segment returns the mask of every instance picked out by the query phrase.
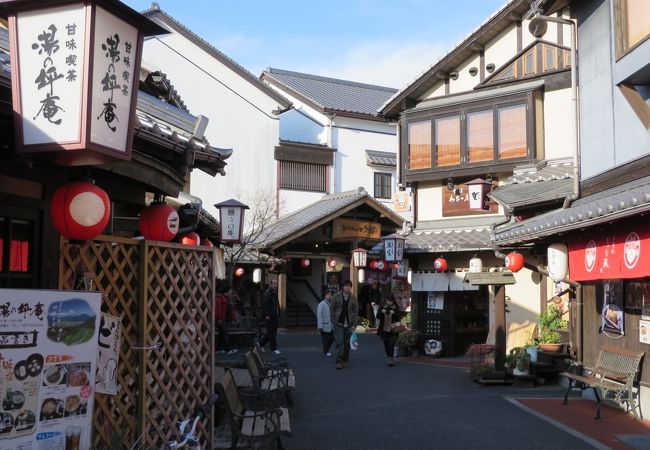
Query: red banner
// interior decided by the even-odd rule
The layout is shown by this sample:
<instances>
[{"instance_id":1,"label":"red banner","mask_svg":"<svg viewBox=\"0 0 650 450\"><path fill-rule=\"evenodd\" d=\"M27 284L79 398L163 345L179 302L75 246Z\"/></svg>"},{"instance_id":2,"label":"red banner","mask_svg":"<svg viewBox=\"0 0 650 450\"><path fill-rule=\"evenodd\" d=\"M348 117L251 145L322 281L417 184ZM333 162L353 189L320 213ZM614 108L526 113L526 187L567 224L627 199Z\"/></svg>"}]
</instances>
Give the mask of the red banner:
<instances>
[{"instance_id":1,"label":"red banner","mask_svg":"<svg viewBox=\"0 0 650 450\"><path fill-rule=\"evenodd\" d=\"M572 238L569 243L569 259L570 279L576 281L582 281L623 278L637 278L650 276L650 230L646 224L634 223L635 224L624 223L609 226L607 231L585 232Z\"/></svg>"}]
</instances>

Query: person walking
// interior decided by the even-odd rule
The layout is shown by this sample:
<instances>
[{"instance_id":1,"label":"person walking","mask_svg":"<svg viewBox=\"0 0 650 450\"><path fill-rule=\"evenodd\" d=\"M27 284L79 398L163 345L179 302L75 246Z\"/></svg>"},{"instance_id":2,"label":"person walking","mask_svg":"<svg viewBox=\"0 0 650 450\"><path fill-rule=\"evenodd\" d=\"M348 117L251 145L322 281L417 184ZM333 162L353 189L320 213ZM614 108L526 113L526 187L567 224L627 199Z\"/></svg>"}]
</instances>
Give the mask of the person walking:
<instances>
[{"instance_id":1,"label":"person walking","mask_svg":"<svg viewBox=\"0 0 650 450\"><path fill-rule=\"evenodd\" d=\"M267 332L258 343L261 351L264 352L264 348L267 342L268 343L272 352L276 354L281 354L277 347L277 334L279 314L279 305L277 291L278 287L277 280L271 280L268 289L264 292L262 300L262 310Z\"/></svg>"},{"instance_id":2,"label":"person walking","mask_svg":"<svg viewBox=\"0 0 650 450\"><path fill-rule=\"evenodd\" d=\"M358 304L357 300L351 293L352 284L350 280L346 280L343 284L342 290L333 295L330 306L330 317L333 327L334 338L336 342L336 369L341 369L347 367L349 362L350 344L350 339L352 332L356 327L358 319Z\"/></svg>"},{"instance_id":3,"label":"person walking","mask_svg":"<svg viewBox=\"0 0 650 450\"><path fill-rule=\"evenodd\" d=\"M377 332L380 338L382 339L386 356L386 363L390 366L394 366L393 353L393 349L398 333L393 330L395 324L399 323L401 317L401 313L399 307L396 302L393 294L389 294L386 298L384 303L379 309L377 315L379 322Z\"/></svg>"},{"instance_id":4,"label":"person walking","mask_svg":"<svg viewBox=\"0 0 650 450\"><path fill-rule=\"evenodd\" d=\"M333 290L327 289L323 300L318 304L317 311L317 326L321 336L324 356L331 357L330 349L334 339L332 328L332 324L330 316L330 306Z\"/></svg>"},{"instance_id":5,"label":"person walking","mask_svg":"<svg viewBox=\"0 0 650 450\"><path fill-rule=\"evenodd\" d=\"M229 323L235 320L234 312L228 294L231 289L230 285L227 281L223 281L219 286L215 299L215 318L217 331L218 333L216 345L217 352L231 354L236 352L237 350L232 348L228 334L228 327Z\"/></svg>"}]
</instances>

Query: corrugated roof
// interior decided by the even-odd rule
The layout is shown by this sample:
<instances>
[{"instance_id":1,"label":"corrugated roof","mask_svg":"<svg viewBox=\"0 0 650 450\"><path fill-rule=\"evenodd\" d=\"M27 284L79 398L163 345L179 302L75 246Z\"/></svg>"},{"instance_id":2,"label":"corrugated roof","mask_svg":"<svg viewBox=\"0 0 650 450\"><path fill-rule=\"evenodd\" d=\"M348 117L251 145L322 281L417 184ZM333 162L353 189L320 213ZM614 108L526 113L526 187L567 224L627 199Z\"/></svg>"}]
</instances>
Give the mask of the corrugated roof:
<instances>
[{"instance_id":1,"label":"corrugated roof","mask_svg":"<svg viewBox=\"0 0 650 450\"><path fill-rule=\"evenodd\" d=\"M431 230L414 231L406 236L405 247L405 253L438 253L464 251L475 251L491 249L492 245L490 239L490 228L481 228L477 229L463 229ZM383 243L379 243L370 250L370 253L377 254L383 252Z\"/></svg>"},{"instance_id":2,"label":"corrugated roof","mask_svg":"<svg viewBox=\"0 0 650 450\"><path fill-rule=\"evenodd\" d=\"M293 94L305 100L322 111L334 111L344 113L352 113L365 115L373 117L378 117L377 111L382 104L395 93L397 89L349 81L272 68L267 68L262 75L262 79L280 86L288 90Z\"/></svg>"},{"instance_id":3,"label":"corrugated roof","mask_svg":"<svg viewBox=\"0 0 650 450\"><path fill-rule=\"evenodd\" d=\"M555 210L517 223L504 225L496 228L494 237L497 244L512 244L536 240L566 232L588 227L629 217L650 211L650 177L644 177L577 200L568 208Z\"/></svg>"},{"instance_id":4,"label":"corrugated roof","mask_svg":"<svg viewBox=\"0 0 650 450\"><path fill-rule=\"evenodd\" d=\"M357 189L323 196L317 201L301 209L281 218L268 226L267 230L260 236L255 245L261 248L270 248L289 237L297 237L309 231L308 227L337 213L342 213L347 208L362 200L370 204L397 225L401 226L403 219L398 215L368 194L362 186Z\"/></svg>"},{"instance_id":5,"label":"corrugated roof","mask_svg":"<svg viewBox=\"0 0 650 450\"><path fill-rule=\"evenodd\" d=\"M372 165L393 166L394 168L397 164L397 157L396 153L390 152L379 151L369 150L365 150L367 164Z\"/></svg>"}]
</instances>

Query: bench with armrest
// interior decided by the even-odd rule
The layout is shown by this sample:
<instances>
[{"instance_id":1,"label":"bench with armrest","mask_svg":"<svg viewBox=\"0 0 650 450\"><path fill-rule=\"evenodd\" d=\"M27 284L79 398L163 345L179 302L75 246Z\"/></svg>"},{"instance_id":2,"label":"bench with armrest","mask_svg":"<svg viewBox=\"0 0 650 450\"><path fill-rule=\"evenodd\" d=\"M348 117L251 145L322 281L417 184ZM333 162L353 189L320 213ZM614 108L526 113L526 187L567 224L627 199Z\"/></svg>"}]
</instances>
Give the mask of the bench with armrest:
<instances>
[{"instance_id":1,"label":"bench with armrest","mask_svg":"<svg viewBox=\"0 0 650 450\"><path fill-rule=\"evenodd\" d=\"M243 340L246 349L254 346L258 333L255 319L251 317L241 317L239 320L229 323L227 327L227 332L229 339L233 342Z\"/></svg>"},{"instance_id":2,"label":"bench with armrest","mask_svg":"<svg viewBox=\"0 0 650 450\"><path fill-rule=\"evenodd\" d=\"M257 392L271 391L283 394L289 406L293 403L291 395L295 387L295 377L292 370L288 368L280 368L269 371L260 370L252 352L248 351L245 355L246 364L252 383L253 390Z\"/></svg>"},{"instance_id":3,"label":"bench with armrest","mask_svg":"<svg viewBox=\"0 0 650 450\"><path fill-rule=\"evenodd\" d=\"M283 357L279 357L265 358L256 344L252 349L252 354L255 362L256 362L259 369L262 373L271 374L275 371L280 372L287 370L293 374L293 372L290 368L287 359Z\"/></svg>"},{"instance_id":4,"label":"bench with armrest","mask_svg":"<svg viewBox=\"0 0 650 450\"><path fill-rule=\"evenodd\" d=\"M231 431L231 449L236 449L238 441L245 440L269 444L275 441L277 449L282 449L281 436L291 436L290 416L287 408L262 406L250 409L245 407L242 398L243 393L238 389L230 371L226 370L222 381L218 383L221 398L223 399Z\"/></svg>"},{"instance_id":5,"label":"bench with armrest","mask_svg":"<svg viewBox=\"0 0 650 450\"><path fill-rule=\"evenodd\" d=\"M567 403L569 392L575 386L583 389L593 388L597 402L596 419L600 418L601 405L605 399L612 399L619 404L626 403L633 412L635 419L639 419L635 397L634 386L644 352L638 352L620 348L603 346L600 350L595 364L588 375L570 372L572 369L582 372L583 363L571 361L569 371L558 374L567 378L569 383L564 398L563 404Z\"/></svg>"}]
</instances>

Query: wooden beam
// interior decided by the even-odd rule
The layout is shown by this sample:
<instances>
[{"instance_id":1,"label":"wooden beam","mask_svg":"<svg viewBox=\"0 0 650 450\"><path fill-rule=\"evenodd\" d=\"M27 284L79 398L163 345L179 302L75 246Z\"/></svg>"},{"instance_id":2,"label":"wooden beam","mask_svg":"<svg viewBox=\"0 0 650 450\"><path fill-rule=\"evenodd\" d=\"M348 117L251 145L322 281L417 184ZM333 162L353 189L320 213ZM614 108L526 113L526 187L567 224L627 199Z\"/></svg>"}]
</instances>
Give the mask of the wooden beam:
<instances>
[{"instance_id":1,"label":"wooden beam","mask_svg":"<svg viewBox=\"0 0 650 450\"><path fill-rule=\"evenodd\" d=\"M506 319L505 296L505 288L504 284L499 286L495 286L496 291L495 296L495 345L496 349L495 362L495 372L504 372L505 370L506 336Z\"/></svg>"}]
</instances>

